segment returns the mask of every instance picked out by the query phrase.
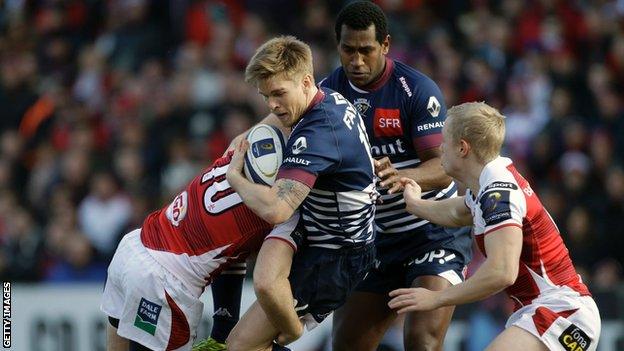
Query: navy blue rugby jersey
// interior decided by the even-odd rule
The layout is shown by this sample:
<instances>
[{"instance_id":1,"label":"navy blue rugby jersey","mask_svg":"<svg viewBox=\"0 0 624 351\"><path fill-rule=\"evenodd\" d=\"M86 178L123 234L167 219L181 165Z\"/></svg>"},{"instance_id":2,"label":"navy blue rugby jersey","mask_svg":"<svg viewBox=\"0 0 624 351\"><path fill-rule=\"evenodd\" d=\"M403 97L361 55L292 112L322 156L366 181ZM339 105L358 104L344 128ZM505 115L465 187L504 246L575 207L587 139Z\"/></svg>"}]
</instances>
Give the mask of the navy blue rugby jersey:
<instances>
[{"instance_id":1,"label":"navy blue rugby jersey","mask_svg":"<svg viewBox=\"0 0 624 351\"><path fill-rule=\"evenodd\" d=\"M320 88L308 109L293 128L284 153L284 160L280 168L277 178L286 178L296 180L309 186L312 190L299 208L306 231L306 238L308 246L332 249L359 246L373 242L375 233L374 220L376 197L374 168L369 143L362 119L353 105L338 93L326 88Z\"/></svg>"},{"instance_id":2,"label":"navy blue rugby jersey","mask_svg":"<svg viewBox=\"0 0 624 351\"><path fill-rule=\"evenodd\" d=\"M417 152L439 146L443 140L441 132L446 116L446 107L440 89L429 77L402 63L386 58L386 67L380 78L364 90L356 87L348 79L342 67L338 68L330 75L318 84L339 92L355 106L363 118L371 145L371 151L374 158L388 156L394 167L398 169L417 167L421 162ZM402 193L387 194L387 189L379 188L383 203L377 206L376 225L379 234L407 234L425 225L429 222L406 212ZM421 196L425 199L441 199L457 196L456 184L452 183L445 189L426 192ZM448 239L436 237L427 240L439 240Z\"/></svg>"}]
</instances>

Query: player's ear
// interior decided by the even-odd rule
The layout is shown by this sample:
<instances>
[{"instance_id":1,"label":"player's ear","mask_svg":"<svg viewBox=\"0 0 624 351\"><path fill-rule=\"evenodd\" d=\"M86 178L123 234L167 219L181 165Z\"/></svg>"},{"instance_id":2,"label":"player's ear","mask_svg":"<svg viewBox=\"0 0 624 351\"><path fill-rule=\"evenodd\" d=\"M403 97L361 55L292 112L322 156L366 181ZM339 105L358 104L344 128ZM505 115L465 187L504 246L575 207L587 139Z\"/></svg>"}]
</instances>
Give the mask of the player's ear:
<instances>
[{"instance_id":1,"label":"player's ear","mask_svg":"<svg viewBox=\"0 0 624 351\"><path fill-rule=\"evenodd\" d=\"M381 43L381 50L383 55L387 55L389 51L391 36L388 34Z\"/></svg>"},{"instance_id":2,"label":"player's ear","mask_svg":"<svg viewBox=\"0 0 624 351\"><path fill-rule=\"evenodd\" d=\"M303 81L302 81L304 88L306 91L306 92L314 86L314 82L312 76L309 74L305 74L303 77Z\"/></svg>"},{"instance_id":3,"label":"player's ear","mask_svg":"<svg viewBox=\"0 0 624 351\"><path fill-rule=\"evenodd\" d=\"M460 154L462 157L466 157L467 156L469 151L470 151L471 146L470 145L466 140L462 139L461 139L459 144L459 150Z\"/></svg>"}]
</instances>

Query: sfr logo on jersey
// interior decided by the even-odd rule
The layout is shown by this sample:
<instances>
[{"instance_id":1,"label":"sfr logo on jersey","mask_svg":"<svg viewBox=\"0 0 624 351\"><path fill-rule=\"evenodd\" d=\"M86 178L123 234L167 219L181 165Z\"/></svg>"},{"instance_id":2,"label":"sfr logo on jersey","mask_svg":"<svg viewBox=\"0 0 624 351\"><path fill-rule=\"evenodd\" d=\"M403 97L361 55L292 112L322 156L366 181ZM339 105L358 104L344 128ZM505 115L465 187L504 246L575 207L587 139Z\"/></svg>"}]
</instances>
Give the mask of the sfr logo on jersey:
<instances>
[{"instance_id":1,"label":"sfr logo on jersey","mask_svg":"<svg viewBox=\"0 0 624 351\"><path fill-rule=\"evenodd\" d=\"M400 114L400 109L386 109L376 108L374 115L374 137L390 137L399 136L403 135L403 131L401 123Z\"/></svg>"}]
</instances>

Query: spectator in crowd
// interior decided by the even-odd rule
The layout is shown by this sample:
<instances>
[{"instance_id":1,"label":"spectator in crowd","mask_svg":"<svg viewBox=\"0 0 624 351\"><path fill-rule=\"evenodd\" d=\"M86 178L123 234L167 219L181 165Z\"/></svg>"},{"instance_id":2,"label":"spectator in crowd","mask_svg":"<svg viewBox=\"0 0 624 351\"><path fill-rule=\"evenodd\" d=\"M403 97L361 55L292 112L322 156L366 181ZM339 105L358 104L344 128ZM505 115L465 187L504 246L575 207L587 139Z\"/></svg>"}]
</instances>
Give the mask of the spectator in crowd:
<instances>
[{"instance_id":1,"label":"spectator in crowd","mask_svg":"<svg viewBox=\"0 0 624 351\"><path fill-rule=\"evenodd\" d=\"M117 187L117 183L114 177L111 173L103 172L95 174L92 179L90 192L79 205L78 210L78 218L79 226L98 253L105 257L111 257L117 246L117 240L121 232L126 226L131 214L131 205L129 200L125 195L120 193Z\"/></svg>"}]
</instances>

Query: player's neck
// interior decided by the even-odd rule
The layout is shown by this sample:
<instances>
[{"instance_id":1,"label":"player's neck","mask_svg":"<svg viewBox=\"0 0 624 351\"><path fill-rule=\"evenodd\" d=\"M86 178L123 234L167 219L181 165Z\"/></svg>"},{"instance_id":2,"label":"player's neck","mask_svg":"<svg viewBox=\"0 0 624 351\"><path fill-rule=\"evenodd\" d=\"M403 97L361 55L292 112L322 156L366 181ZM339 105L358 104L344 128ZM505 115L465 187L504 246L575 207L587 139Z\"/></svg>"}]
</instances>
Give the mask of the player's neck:
<instances>
[{"instance_id":1,"label":"player's neck","mask_svg":"<svg viewBox=\"0 0 624 351\"><path fill-rule=\"evenodd\" d=\"M319 90L317 86L315 85L313 85L308 94L306 97L306 109L307 111L310 107L310 106L314 100Z\"/></svg>"},{"instance_id":2,"label":"player's neck","mask_svg":"<svg viewBox=\"0 0 624 351\"><path fill-rule=\"evenodd\" d=\"M291 127L291 130L295 126L304 115L312 108L315 103L315 100L319 92L319 88L315 85L314 84L306 95L306 100L305 107L301 113L300 113L298 118L296 119Z\"/></svg>"},{"instance_id":3,"label":"player's neck","mask_svg":"<svg viewBox=\"0 0 624 351\"><path fill-rule=\"evenodd\" d=\"M486 164L477 160L471 160L471 162L467 162L465 168L463 172L463 177L461 177L465 179L460 179L473 193L477 194L480 190L480 177Z\"/></svg>"},{"instance_id":4,"label":"player's neck","mask_svg":"<svg viewBox=\"0 0 624 351\"><path fill-rule=\"evenodd\" d=\"M383 61L383 66L381 70L378 73L371 81L367 86L369 86L373 85L379 81L381 79L385 72L387 68L387 64L385 56L382 61Z\"/></svg>"}]
</instances>

